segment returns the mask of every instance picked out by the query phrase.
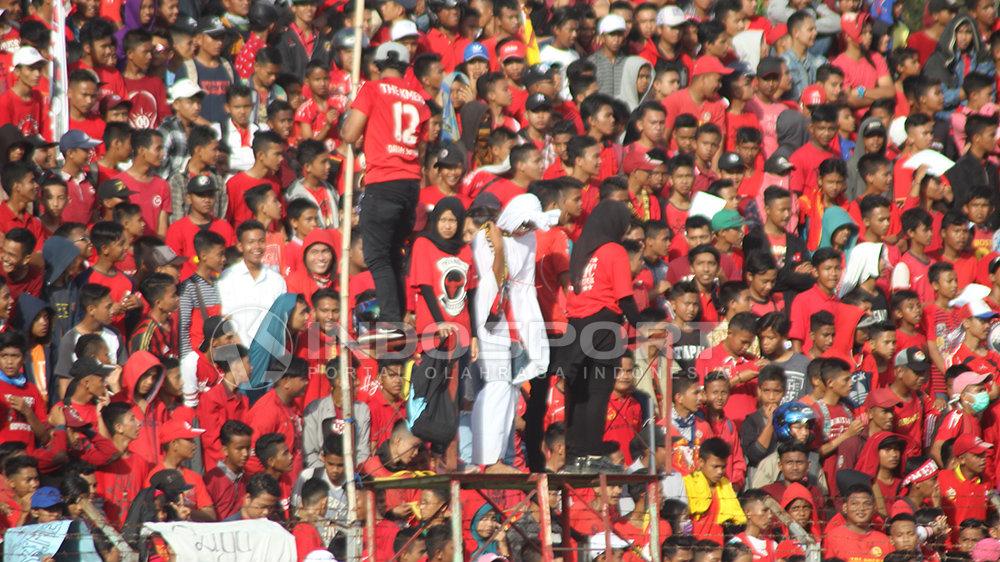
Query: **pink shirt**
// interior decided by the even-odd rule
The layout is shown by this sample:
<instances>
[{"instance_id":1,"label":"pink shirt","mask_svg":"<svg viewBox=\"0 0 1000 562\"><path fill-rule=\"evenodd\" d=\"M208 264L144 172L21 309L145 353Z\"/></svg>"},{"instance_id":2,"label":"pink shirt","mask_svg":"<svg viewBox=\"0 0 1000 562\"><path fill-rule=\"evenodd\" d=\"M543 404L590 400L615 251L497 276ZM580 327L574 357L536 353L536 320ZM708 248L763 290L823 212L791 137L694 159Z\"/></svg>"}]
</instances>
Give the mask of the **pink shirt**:
<instances>
[{"instance_id":1,"label":"pink shirt","mask_svg":"<svg viewBox=\"0 0 1000 562\"><path fill-rule=\"evenodd\" d=\"M747 103L746 110L754 114L759 121L761 130L763 135L763 148L765 157L769 157L778 147L776 124L778 117L782 112L791 108L784 103L769 103L765 102L759 98L756 97Z\"/></svg>"}]
</instances>

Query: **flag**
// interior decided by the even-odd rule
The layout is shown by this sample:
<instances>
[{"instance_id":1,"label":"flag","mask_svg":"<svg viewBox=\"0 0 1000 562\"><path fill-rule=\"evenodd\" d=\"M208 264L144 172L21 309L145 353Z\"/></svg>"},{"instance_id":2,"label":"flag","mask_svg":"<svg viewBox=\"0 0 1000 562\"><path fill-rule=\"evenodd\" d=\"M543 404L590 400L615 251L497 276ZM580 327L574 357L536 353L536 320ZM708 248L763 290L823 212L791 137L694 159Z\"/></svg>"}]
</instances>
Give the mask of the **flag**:
<instances>
[{"instance_id":1,"label":"flag","mask_svg":"<svg viewBox=\"0 0 1000 562\"><path fill-rule=\"evenodd\" d=\"M526 12L522 8L522 40L526 47L526 61L529 66L540 63L540 51L530 18Z\"/></svg>"}]
</instances>

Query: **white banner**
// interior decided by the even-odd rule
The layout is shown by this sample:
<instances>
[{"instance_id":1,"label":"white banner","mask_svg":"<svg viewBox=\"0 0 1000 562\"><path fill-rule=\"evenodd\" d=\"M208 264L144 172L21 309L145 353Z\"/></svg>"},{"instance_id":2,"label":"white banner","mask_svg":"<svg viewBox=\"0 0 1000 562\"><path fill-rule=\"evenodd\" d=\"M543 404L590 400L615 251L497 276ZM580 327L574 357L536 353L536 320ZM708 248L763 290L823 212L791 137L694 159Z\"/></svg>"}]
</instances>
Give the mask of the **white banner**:
<instances>
[{"instance_id":1,"label":"white banner","mask_svg":"<svg viewBox=\"0 0 1000 562\"><path fill-rule=\"evenodd\" d=\"M188 562L293 562L297 560L294 537L279 524L265 519L212 523L175 522L171 523L145 523L143 532L144 536L148 531L159 533L175 553L177 560Z\"/></svg>"}]
</instances>

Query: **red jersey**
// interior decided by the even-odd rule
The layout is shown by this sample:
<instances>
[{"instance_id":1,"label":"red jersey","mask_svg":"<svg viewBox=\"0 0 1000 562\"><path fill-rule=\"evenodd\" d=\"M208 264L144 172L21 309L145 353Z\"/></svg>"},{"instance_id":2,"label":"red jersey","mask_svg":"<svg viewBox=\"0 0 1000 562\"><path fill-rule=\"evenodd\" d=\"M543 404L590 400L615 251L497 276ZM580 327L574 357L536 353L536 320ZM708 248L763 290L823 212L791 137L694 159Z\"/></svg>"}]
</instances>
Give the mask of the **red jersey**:
<instances>
[{"instance_id":1,"label":"red jersey","mask_svg":"<svg viewBox=\"0 0 1000 562\"><path fill-rule=\"evenodd\" d=\"M745 357L732 355L726 348L723 342L701 351L695 362L695 370L699 377L699 381L703 385L707 375L714 371L721 371L731 378L742 372L759 370L756 364ZM725 406L724 410L726 417L740 424L745 418L756 410L756 392L757 386L756 379L732 387L730 397Z\"/></svg>"},{"instance_id":2,"label":"red jersey","mask_svg":"<svg viewBox=\"0 0 1000 562\"><path fill-rule=\"evenodd\" d=\"M41 135L47 140L51 140L51 131L47 111L44 107L42 94L35 90L29 91L28 98L24 99L15 93L12 88L0 94L0 125L12 124L25 136Z\"/></svg>"},{"instance_id":3,"label":"red jersey","mask_svg":"<svg viewBox=\"0 0 1000 562\"><path fill-rule=\"evenodd\" d=\"M938 474L938 482L941 494L942 506L952 527L952 540L958 539L959 523L969 519L976 519L985 520L987 515L987 494L990 486L978 477L966 479L959 467L952 470L941 470Z\"/></svg>"},{"instance_id":4,"label":"red jersey","mask_svg":"<svg viewBox=\"0 0 1000 562\"><path fill-rule=\"evenodd\" d=\"M854 532L845 525L828 530L823 543L824 557L839 558L847 562L881 562L886 554L894 550L887 535L874 529L863 533Z\"/></svg>"},{"instance_id":5,"label":"red jersey","mask_svg":"<svg viewBox=\"0 0 1000 562\"><path fill-rule=\"evenodd\" d=\"M683 114L691 114L697 119L699 124L714 123L724 135L726 130L726 104L720 100L704 100L700 103L695 102L691 95L690 90L685 88L668 96L661 101L667 114L666 125L668 131L673 129L674 122L677 116Z\"/></svg>"},{"instance_id":6,"label":"red jersey","mask_svg":"<svg viewBox=\"0 0 1000 562\"><path fill-rule=\"evenodd\" d=\"M811 141L794 151L788 161L795 166L790 175L790 187L792 191L800 195L804 194L809 195L815 192L818 187L818 169L820 164L827 159L839 157L827 149L818 147ZM810 217L817 221L822 219L819 217Z\"/></svg>"},{"instance_id":7,"label":"red jersey","mask_svg":"<svg viewBox=\"0 0 1000 562\"><path fill-rule=\"evenodd\" d=\"M351 107L369 117L364 132L364 151L367 163L366 180L367 185L396 180L419 180L422 174L418 148L423 139L430 112L420 92L411 89L402 78L387 78L382 80L366 82L361 88Z\"/></svg>"},{"instance_id":8,"label":"red jersey","mask_svg":"<svg viewBox=\"0 0 1000 562\"><path fill-rule=\"evenodd\" d=\"M138 455L126 453L127 454L106 465L97 468L95 475L97 482L97 494L103 501L104 511L109 523L116 528L121 528L127 514L128 508L143 487L149 472L151 465Z\"/></svg>"},{"instance_id":9,"label":"red jersey","mask_svg":"<svg viewBox=\"0 0 1000 562\"><path fill-rule=\"evenodd\" d=\"M114 179L120 179L130 189L136 192L128 198L133 203L139 205L146 223L145 234L150 235L156 235L160 214L164 212L168 215L172 213L172 205L169 184L163 179L152 174L147 182L139 180L126 172L120 172Z\"/></svg>"},{"instance_id":10,"label":"red jersey","mask_svg":"<svg viewBox=\"0 0 1000 562\"><path fill-rule=\"evenodd\" d=\"M25 210L18 214L9 206L9 202L0 203L0 232L5 233L14 228L23 228L29 231L35 236L37 241L36 250L40 248L45 240L48 238L48 234L40 220Z\"/></svg>"},{"instance_id":11,"label":"red jersey","mask_svg":"<svg viewBox=\"0 0 1000 562\"><path fill-rule=\"evenodd\" d=\"M633 460L630 451L630 443L642 426L642 412L639 402L631 395L616 396L613 392L609 400L606 417L604 440L618 444L620 450L624 456L626 464L630 464Z\"/></svg>"},{"instance_id":12,"label":"red jersey","mask_svg":"<svg viewBox=\"0 0 1000 562\"><path fill-rule=\"evenodd\" d=\"M423 50L438 54L441 58L442 67L445 73L451 73L459 64L463 63L463 54L470 41L460 34L456 34L449 36L443 29L434 26L421 37L421 44L424 48Z\"/></svg>"},{"instance_id":13,"label":"red jersey","mask_svg":"<svg viewBox=\"0 0 1000 562\"><path fill-rule=\"evenodd\" d=\"M258 400L249 411L245 419L246 423L254 430L254 435L258 436L273 432L282 434L293 456L293 474L298 474L302 467L302 437L303 421L299 412L291 405L285 405L278 397L275 391L271 390ZM248 470L255 471L261 470L259 460L253 455L248 463Z\"/></svg>"},{"instance_id":14,"label":"red jersey","mask_svg":"<svg viewBox=\"0 0 1000 562\"><path fill-rule=\"evenodd\" d=\"M29 452L35 448L35 437L31 427L23 415L10 406L10 398L21 398L33 412L37 418L44 423L47 418L47 411L45 402L34 384L28 383L18 386L4 380L0 380L0 442L18 441L26 444Z\"/></svg>"},{"instance_id":15,"label":"red jersey","mask_svg":"<svg viewBox=\"0 0 1000 562\"><path fill-rule=\"evenodd\" d=\"M809 333L810 319L811 315L824 310L836 315L836 307L838 300L835 294L827 295L817 284L795 297L791 304L790 315L791 326L788 338L805 342Z\"/></svg>"},{"instance_id":16,"label":"red jersey","mask_svg":"<svg viewBox=\"0 0 1000 562\"><path fill-rule=\"evenodd\" d=\"M567 320L566 308L567 304L567 296L560 282L560 277L569 271L569 261L570 255L568 235L563 228L557 227L544 231L536 231L536 272L535 279L536 291L541 312L545 321L559 325L549 329L564 333Z\"/></svg>"},{"instance_id":17,"label":"red jersey","mask_svg":"<svg viewBox=\"0 0 1000 562\"><path fill-rule=\"evenodd\" d=\"M122 77L128 93L127 99L132 103L129 114L129 122L132 127L137 129L158 127L164 119L172 114L171 107L167 100L166 86L159 76L152 75L134 79L129 79Z\"/></svg>"},{"instance_id":18,"label":"red jersey","mask_svg":"<svg viewBox=\"0 0 1000 562\"><path fill-rule=\"evenodd\" d=\"M194 238L197 233L206 229L220 235L225 240L226 246L232 246L236 244L235 232L230 224L220 219L214 219L207 225L196 225L188 215L168 226L165 242L179 255L190 258L196 255L194 247Z\"/></svg>"},{"instance_id":19,"label":"red jersey","mask_svg":"<svg viewBox=\"0 0 1000 562\"><path fill-rule=\"evenodd\" d=\"M418 237L413 243L408 284L414 291L415 329L423 347L434 347L437 339L435 326L436 322L419 288L424 285L430 286L435 296L435 303L444 321L459 326L459 343L463 346L468 345L472 329L469 315L467 299L468 291L476 286L470 246L463 246L457 255L449 254L439 249L426 237Z\"/></svg>"},{"instance_id":20,"label":"red jersey","mask_svg":"<svg viewBox=\"0 0 1000 562\"><path fill-rule=\"evenodd\" d=\"M381 444L391 436L392 428L396 422L406 418L406 404L404 400L389 402L381 390L376 390L366 402L370 411L370 440L371 450L375 451Z\"/></svg>"},{"instance_id":21,"label":"red jersey","mask_svg":"<svg viewBox=\"0 0 1000 562\"><path fill-rule=\"evenodd\" d=\"M617 314L622 314L618 301L633 294L632 279L628 256L624 248L618 243L607 243L598 248L591 256L582 276L579 291L571 291L569 295L567 314L570 318L585 318L605 309Z\"/></svg>"},{"instance_id":22,"label":"red jersey","mask_svg":"<svg viewBox=\"0 0 1000 562\"><path fill-rule=\"evenodd\" d=\"M215 466L223 457L221 450L220 433L222 425L228 420L245 420L249 409L248 400L242 393L229 391L225 384L219 382L200 395L197 411L200 423L206 430L201 439L205 467Z\"/></svg>"},{"instance_id":23,"label":"red jersey","mask_svg":"<svg viewBox=\"0 0 1000 562\"><path fill-rule=\"evenodd\" d=\"M895 432L908 438L906 456L916 456L920 454L924 440L925 414L926 409L923 395L913 394L908 400L902 399L903 403L893 408L895 424Z\"/></svg>"},{"instance_id":24,"label":"red jersey","mask_svg":"<svg viewBox=\"0 0 1000 562\"><path fill-rule=\"evenodd\" d=\"M244 194L250 189L263 184L270 185L274 191L276 196L281 197L281 190L277 181L271 177L255 178L243 171L232 176L226 183L228 202L225 219L231 225L238 225L253 218L253 213L244 200Z\"/></svg>"}]
</instances>

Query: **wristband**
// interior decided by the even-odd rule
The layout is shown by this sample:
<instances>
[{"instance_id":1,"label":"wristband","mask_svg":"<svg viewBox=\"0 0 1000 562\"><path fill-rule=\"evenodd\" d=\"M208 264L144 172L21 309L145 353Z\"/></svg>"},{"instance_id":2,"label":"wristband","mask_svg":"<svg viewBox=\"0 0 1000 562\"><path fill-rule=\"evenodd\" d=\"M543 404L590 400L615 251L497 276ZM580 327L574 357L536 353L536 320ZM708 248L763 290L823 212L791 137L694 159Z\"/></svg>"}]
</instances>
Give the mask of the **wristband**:
<instances>
[{"instance_id":1,"label":"wristband","mask_svg":"<svg viewBox=\"0 0 1000 562\"><path fill-rule=\"evenodd\" d=\"M866 92L866 88L862 86L858 86L856 89L857 96L863 98Z\"/></svg>"}]
</instances>

